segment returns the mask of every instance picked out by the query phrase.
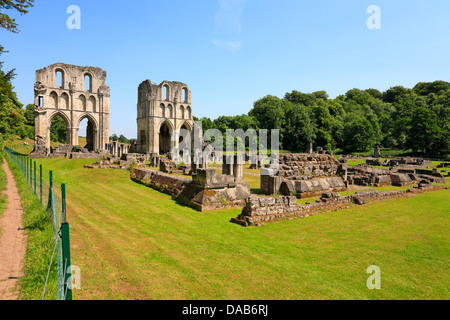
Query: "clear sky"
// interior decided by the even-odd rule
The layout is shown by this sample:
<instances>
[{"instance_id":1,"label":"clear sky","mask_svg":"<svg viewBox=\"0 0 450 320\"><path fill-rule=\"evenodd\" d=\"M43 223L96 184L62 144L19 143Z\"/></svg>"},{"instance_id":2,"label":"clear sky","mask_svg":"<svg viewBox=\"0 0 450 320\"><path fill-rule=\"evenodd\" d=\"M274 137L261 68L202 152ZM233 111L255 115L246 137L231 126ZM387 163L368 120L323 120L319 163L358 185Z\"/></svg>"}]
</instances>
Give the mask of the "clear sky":
<instances>
[{"instance_id":1,"label":"clear sky","mask_svg":"<svg viewBox=\"0 0 450 320\"><path fill-rule=\"evenodd\" d=\"M324 90L333 98L353 88L375 88L383 91L392 86L401 85L411 88L418 82L439 80L450 81L450 0L444 0L215 0L131 0L127 1L85 0L36 0L36 4L27 15L16 17L21 33L13 34L0 29L0 42L9 52L1 57L5 71L15 67L17 75L13 83L23 104L33 103L33 87L35 80L35 71L57 62L86 66L100 67L108 72L107 83L111 87L110 115L110 133L123 134L129 138L136 138L137 89L139 84L147 78L160 84L163 80L186 82L192 92L194 116L215 118L221 115L237 115L247 113L258 99L270 94L280 97L293 90L308 92ZM69 5L78 5L81 10L81 30L69 30L65 24L70 15L66 12ZM368 29L367 22L371 14L366 11L370 5L377 5L381 11L381 29Z\"/></svg>"}]
</instances>

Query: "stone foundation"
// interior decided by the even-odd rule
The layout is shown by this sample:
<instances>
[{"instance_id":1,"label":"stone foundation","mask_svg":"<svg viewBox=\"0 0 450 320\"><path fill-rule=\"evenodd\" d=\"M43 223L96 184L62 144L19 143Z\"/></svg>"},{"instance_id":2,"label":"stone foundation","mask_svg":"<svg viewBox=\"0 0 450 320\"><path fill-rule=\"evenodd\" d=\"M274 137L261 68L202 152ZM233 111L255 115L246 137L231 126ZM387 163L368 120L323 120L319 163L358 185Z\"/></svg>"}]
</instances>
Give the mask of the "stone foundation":
<instances>
[{"instance_id":1,"label":"stone foundation","mask_svg":"<svg viewBox=\"0 0 450 320\"><path fill-rule=\"evenodd\" d=\"M250 226L261 226L268 222L294 219L307 217L326 212L336 211L342 209L347 208L353 205L362 205L374 201L380 201L400 197L408 196L414 193L420 193L426 191L440 190L446 188L441 186L437 187L432 185L424 180L419 186L405 191L403 190L383 192L373 191L362 191L349 196L343 196L334 192L327 192L322 195L321 199L313 203L308 203L304 205L298 205L296 197L291 196L271 197L260 197L254 196L250 197L246 200L246 204L239 216L231 219L231 222L247 227Z\"/></svg>"},{"instance_id":2,"label":"stone foundation","mask_svg":"<svg viewBox=\"0 0 450 320\"><path fill-rule=\"evenodd\" d=\"M150 169L144 168L134 168L131 172L131 179L134 181L170 195L175 201L199 211L208 211L225 209L229 208L244 207L246 199L250 196L250 186L244 183L235 180L233 176L223 175L219 175L212 169L205 170L199 169L197 175L194 175L192 179L188 178L174 176Z\"/></svg>"}]
</instances>

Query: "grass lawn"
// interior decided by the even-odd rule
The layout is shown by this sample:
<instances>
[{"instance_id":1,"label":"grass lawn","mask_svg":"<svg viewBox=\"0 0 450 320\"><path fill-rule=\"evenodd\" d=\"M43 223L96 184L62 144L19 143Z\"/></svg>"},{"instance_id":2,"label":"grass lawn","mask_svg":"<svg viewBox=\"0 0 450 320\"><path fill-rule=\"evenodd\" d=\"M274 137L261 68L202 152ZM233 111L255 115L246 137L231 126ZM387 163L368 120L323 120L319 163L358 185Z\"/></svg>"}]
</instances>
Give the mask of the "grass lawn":
<instances>
[{"instance_id":1,"label":"grass lawn","mask_svg":"<svg viewBox=\"0 0 450 320\"><path fill-rule=\"evenodd\" d=\"M202 213L177 204L170 197L131 181L127 171L93 169L84 169L83 165L93 160L39 159L46 171L50 168L54 171L55 185L65 182L67 187L68 207L68 218L71 228L72 263L82 268L82 290L73 292L76 299L308 299L450 299L448 291L450 281L449 190L427 193L409 198L382 202L302 219L269 224L259 228L244 228L228 221L241 212L237 209ZM375 264L381 268L382 290L367 290L367 268Z\"/></svg>"}]
</instances>

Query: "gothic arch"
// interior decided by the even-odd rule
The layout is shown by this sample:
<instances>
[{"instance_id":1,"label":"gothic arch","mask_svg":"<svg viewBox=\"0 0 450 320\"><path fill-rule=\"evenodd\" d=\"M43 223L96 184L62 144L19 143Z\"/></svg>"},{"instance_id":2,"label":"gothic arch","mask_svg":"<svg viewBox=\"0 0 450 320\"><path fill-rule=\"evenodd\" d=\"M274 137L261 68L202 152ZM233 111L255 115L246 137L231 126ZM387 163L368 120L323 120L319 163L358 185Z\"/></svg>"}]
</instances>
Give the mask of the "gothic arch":
<instances>
[{"instance_id":1,"label":"gothic arch","mask_svg":"<svg viewBox=\"0 0 450 320\"><path fill-rule=\"evenodd\" d=\"M88 122L86 136L86 146L81 146L86 148L90 151L95 151L98 139L98 124L96 120L92 115L88 113L84 113L78 118L77 123L78 131L82 121L87 118Z\"/></svg>"},{"instance_id":2,"label":"gothic arch","mask_svg":"<svg viewBox=\"0 0 450 320\"><path fill-rule=\"evenodd\" d=\"M70 139L70 130L71 132L70 119L69 117L65 112L61 111L55 111L48 116L48 125L46 129L46 138L48 142L48 147L50 147L51 127L52 123L55 118L59 116L60 117L64 120L66 128L66 143L69 143Z\"/></svg>"},{"instance_id":3,"label":"gothic arch","mask_svg":"<svg viewBox=\"0 0 450 320\"><path fill-rule=\"evenodd\" d=\"M59 68L55 68L54 71L55 87L63 89L65 89L65 81L66 71L61 67L57 67ZM62 74L61 75L61 83L59 86L58 79L58 73Z\"/></svg>"},{"instance_id":4,"label":"gothic arch","mask_svg":"<svg viewBox=\"0 0 450 320\"><path fill-rule=\"evenodd\" d=\"M170 121L166 120L162 121L158 128L159 154L166 154L171 152L172 146L172 142L171 142L173 131L173 127Z\"/></svg>"},{"instance_id":5,"label":"gothic arch","mask_svg":"<svg viewBox=\"0 0 450 320\"><path fill-rule=\"evenodd\" d=\"M89 101L88 99L88 104L87 111L95 113L96 111L96 100L94 96L90 96Z\"/></svg>"},{"instance_id":6,"label":"gothic arch","mask_svg":"<svg viewBox=\"0 0 450 320\"><path fill-rule=\"evenodd\" d=\"M50 102L50 107L55 109L59 109L59 103L58 94L54 91L52 91L49 96L50 97L49 104Z\"/></svg>"}]
</instances>

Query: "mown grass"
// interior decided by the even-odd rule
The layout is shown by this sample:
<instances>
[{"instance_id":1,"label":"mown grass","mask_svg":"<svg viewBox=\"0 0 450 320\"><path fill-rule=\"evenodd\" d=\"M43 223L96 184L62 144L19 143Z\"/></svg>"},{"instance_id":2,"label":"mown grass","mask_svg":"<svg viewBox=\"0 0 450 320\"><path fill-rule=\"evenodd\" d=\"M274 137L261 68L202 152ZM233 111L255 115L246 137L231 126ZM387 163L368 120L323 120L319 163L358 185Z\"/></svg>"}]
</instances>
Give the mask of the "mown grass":
<instances>
[{"instance_id":1,"label":"mown grass","mask_svg":"<svg viewBox=\"0 0 450 320\"><path fill-rule=\"evenodd\" d=\"M23 219L27 238L27 247L25 256L24 275L19 281L20 289L20 294L19 298L22 300L41 300L44 291L44 287L54 247L53 234L53 225L50 216L42 206L40 202L31 190L19 167L3 152L2 155L8 162L10 168L15 178L24 211ZM57 287L56 257L54 257L46 290L46 294L44 298L50 300L55 300Z\"/></svg>"},{"instance_id":2,"label":"mown grass","mask_svg":"<svg viewBox=\"0 0 450 320\"><path fill-rule=\"evenodd\" d=\"M450 255L448 190L421 194L410 198L390 200L302 219L269 224L259 228L243 228L228 221L240 213L240 209L201 213L175 203L169 196L132 182L127 171L93 169L84 169L83 165L92 161L84 160L46 159L38 161L54 171L55 185L66 182L68 207L68 218L71 228L72 262L80 267L82 275L81 290L74 293L75 299L211 299L216 300L257 299L448 299ZM373 291L367 288L367 267L376 264L382 269L382 289Z\"/></svg>"}]
</instances>

